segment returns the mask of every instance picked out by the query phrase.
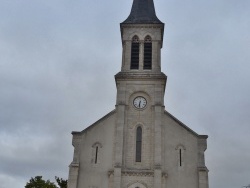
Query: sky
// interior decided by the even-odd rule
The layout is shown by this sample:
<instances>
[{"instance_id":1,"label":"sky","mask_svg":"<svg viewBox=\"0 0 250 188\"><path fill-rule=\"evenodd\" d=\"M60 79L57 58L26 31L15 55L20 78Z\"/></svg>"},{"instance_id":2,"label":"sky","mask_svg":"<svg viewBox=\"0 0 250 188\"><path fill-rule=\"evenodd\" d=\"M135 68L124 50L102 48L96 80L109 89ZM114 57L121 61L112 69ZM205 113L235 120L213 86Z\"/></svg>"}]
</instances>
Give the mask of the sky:
<instances>
[{"instance_id":1,"label":"sky","mask_svg":"<svg viewBox=\"0 0 250 188\"><path fill-rule=\"evenodd\" d=\"M126 19L130 12L133 0L76 0L72 1L62 0L0 0L0 176L1 188L17 188L24 187L31 177L41 175L46 179L54 180L54 175L68 179L68 167L73 157L73 151L71 131L81 131L115 108L116 90L114 75L120 71L122 47L119 24ZM209 170L209 180L210 188L226 187L231 188L238 188L250 184L250 63L250 0L154 0L157 16L165 25L164 41L162 51L162 71L168 76L168 80L165 94L165 109L199 134L208 134L208 148L205 153L206 157L206 164Z\"/></svg>"}]
</instances>

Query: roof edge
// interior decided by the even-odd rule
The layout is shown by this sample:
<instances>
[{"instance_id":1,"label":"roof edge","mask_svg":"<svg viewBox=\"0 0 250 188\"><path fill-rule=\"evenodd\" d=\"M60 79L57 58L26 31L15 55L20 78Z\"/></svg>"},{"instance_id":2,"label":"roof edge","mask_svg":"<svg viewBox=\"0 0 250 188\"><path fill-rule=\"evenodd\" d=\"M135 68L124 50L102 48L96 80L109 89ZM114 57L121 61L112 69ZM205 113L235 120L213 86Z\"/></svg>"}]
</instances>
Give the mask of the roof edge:
<instances>
[{"instance_id":1,"label":"roof edge","mask_svg":"<svg viewBox=\"0 0 250 188\"><path fill-rule=\"evenodd\" d=\"M72 131L71 134L73 135L77 135L81 134L85 132L97 124L101 121L109 117L115 113L116 111L116 109L113 110L98 120L89 126L87 127L83 130L79 132L80 131Z\"/></svg>"},{"instance_id":2,"label":"roof edge","mask_svg":"<svg viewBox=\"0 0 250 188\"><path fill-rule=\"evenodd\" d=\"M208 137L208 135L200 135L194 131L186 125L171 114L167 111L165 110L164 109L164 113L171 117L173 120L179 124L188 131L190 132L197 137L203 139L207 139Z\"/></svg>"}]
</instances>

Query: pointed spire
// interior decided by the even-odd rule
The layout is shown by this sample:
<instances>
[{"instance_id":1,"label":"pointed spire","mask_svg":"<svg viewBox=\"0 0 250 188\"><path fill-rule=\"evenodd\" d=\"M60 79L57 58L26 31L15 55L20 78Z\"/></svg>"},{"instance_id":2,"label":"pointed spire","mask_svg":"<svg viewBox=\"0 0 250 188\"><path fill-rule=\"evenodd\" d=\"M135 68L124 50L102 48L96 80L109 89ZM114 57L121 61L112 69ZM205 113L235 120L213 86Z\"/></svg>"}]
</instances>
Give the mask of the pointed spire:
<instances>
[{"instance_id":1,"label":"pointed spire","mask_svg":"<svg viewBox=\"0 0 250 188\"><path fill-rule=\"evenodd\" d=\"M133 0L133 3L130 15L128 17L122 24L162 24L162 23L157 17L155 11L154 4L153 0Z\"/></svg>"}]
</instances>

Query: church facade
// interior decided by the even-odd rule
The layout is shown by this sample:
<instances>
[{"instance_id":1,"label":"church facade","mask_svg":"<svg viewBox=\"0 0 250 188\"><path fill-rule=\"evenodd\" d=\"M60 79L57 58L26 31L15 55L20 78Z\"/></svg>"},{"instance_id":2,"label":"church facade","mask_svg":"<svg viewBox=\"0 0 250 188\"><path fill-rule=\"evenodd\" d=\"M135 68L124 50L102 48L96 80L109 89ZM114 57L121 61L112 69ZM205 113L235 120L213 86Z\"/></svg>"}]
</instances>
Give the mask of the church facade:
<instances>
[{"instance_id":1,"label":"church facade","mask_svg":"<svg viewBox=\"0 0 250 188\"><path fill-rule=\"evenodd\" d=\"M68 188L208 188L208 170L205 164L205 160L204 153L207 147L207 135L200 135L189 128L165 110L164 102L164 98L167 76L161 72L161 50L163 41L164 25L156 16L153 0L134 0L130 15L125 21L120 24L123 50L121 71L115 75L117 94L115 109L91 125L81 132L72 132L73 137L72 142L74 149L73 160L69 167Z\"/></svg>"}]
</instances>

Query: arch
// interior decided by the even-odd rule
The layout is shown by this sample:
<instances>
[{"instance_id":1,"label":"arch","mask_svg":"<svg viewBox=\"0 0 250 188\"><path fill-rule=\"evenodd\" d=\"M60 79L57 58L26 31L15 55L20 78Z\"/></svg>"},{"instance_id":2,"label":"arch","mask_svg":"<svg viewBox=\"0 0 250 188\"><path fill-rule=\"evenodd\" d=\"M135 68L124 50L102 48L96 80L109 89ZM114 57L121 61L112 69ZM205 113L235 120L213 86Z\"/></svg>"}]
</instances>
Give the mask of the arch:
<instances>
[{"instance_id":1,"label":"arch","mask_svg":"<svg viewBox=\"0 0 250 188\"><path fill-rule=\"evenodd\" d=\"M101 149L103 147L101 143L99 142L95 142L92 146L92 164L96 165L100 163L100 159Z\"/></svg>"},{"instance_id":2,"label":"arch","mask_svg":"<svg viewBox=\"0 0 250 188\"><path fill-rule=\"evenodd\" d=\"M139 125L136 129L136 146L135 161L137 162L141 162L142 150L142 127L140 126Z\"/></svg>"},{"instance_id":3,"label":"arch","mask_svg":"<svg viewBox=\"0 0 250 188\"><path fill-rule=\"evenodd\" d=\"M98 146L98 147L102 148L102 144L100 142L96 142L91 146L94 148Z\"/></svg>"},{"instance_id":4,"label":"arch","mask_svg":"<svg viewBox=\"0 0 250 188\"><path fill-rule=\"evenodd\" d=\"M133 69L139 69L139 53L140 49L139 38L136 34L132 39L131 50L131 63L130 68Z\"/></svg>"},{"instance_id":5,"label":"arch","mask_svg":"<svg viewBox=\"0 0 250 188\"><path fill-rule=\"evenodd\" d=\"M135 34L132 38L132 42L137 43L139 43L139 37L136 35Z\"/></svg>"},{"instance_id":6,"label":"arch","mask_svg":"<svg viewBox=\"0 0 250 188\"><path fill-rule=\"evenodd\" d=\"M144 60L143 69L149 70L152 69L152 39L148 34L144 39Z\"/></svg>"},{"instance_id":7,"label":"arch","mask_svg":"<svg viewBox=\"0 0 250 188\"><path fill-rule=\"evenodd\" d=\"M178 144L175 149L177 150L180 149L186 150L185 146L181 144Z\"/></svg>"},{"instance_id":8,"label":"arch","mask_svg":"<svg viewBox=\"0 0 250 188\"><path fill-rule=\"evenodd\" d=\"M136 181L129 183L127 186L127 188L147 188L148 187L144 182L140 181Z\"/></svg>"},{"instance_id":9,"label":"arch","mask_svg":"<svg viewBox=\"0 0 250 188\"><path fill-rule=\"evenodd\" d=\"M144 39L144 43L151 43L152 41L152 40L151 36L147 35Z\"/></svg>"}]
</instances>

